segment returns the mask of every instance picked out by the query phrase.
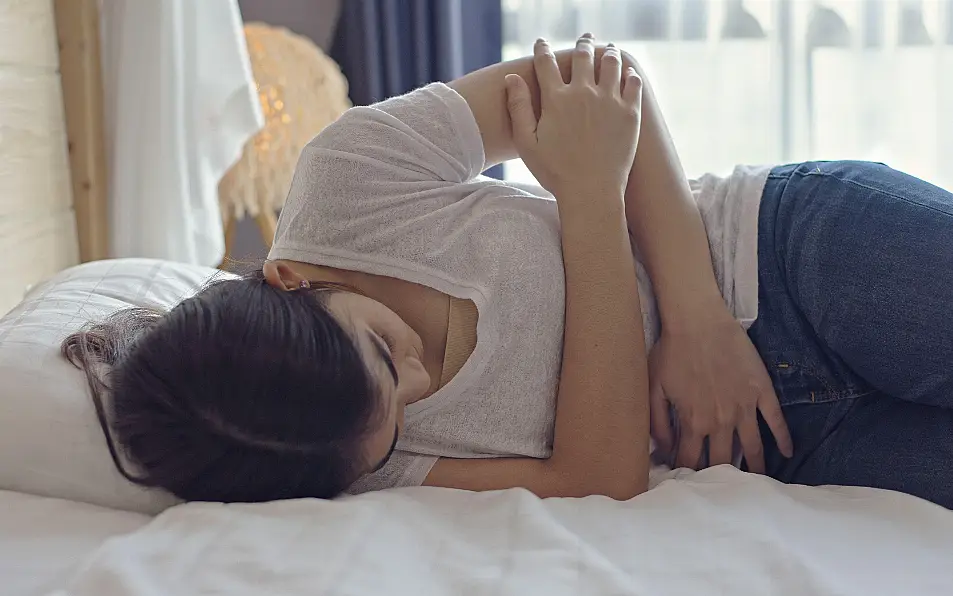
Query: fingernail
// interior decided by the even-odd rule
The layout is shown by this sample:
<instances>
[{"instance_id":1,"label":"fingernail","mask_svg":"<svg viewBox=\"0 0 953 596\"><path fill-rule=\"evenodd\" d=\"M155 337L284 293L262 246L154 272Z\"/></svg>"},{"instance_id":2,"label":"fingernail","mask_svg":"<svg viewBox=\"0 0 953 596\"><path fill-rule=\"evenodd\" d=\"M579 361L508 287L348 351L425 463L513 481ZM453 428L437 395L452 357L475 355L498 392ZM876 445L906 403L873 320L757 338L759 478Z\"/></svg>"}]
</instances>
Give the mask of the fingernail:
<instances>
[{"instance_id":1,"label":"fingernail","mask_svg":"<svg viewBox=\"0 0 953 596\"><path fill-rule=\"evenodd\" d=\"M791 458L793 455L793 448L790 443L787 443L782 445L778 445L780 453L786 458Z\"/></svg>"},{"instance_id":2,"label":"fingernail","mask_svg":"<svg viewBox=\"0 0 953 596\"><path fill-rule=\"evenodd\" d=\"M580 37L584 38L593 39L593 37L592 33L586 32Z\"/></svg>"},{"instance_id":3,"label":"fingernail","mask_svg":"<svg viewBox=\"0 0 953 596\"><path fill-rule=\"evenodd\" d=\"M299 283L299 288L303 289L307 289L310 288L310 282L307 280L301 280Z\"/></svg>"},{"instance_id":4,"label":"fingernail","mask_svg":"<svg viewBox=\"0 0 953 596\"><path fill-rule=\"evenodd\" d=\"M607 44L607 48L614 48L615 46L615 44L611 42L610 42L608 43Z\"/></svg>"},{"instance_id":5,"label":"fingernail","mask_svg":"<svg viewBox=\"0 0 953 596\"><path fill-rule=\"evenodd\" d=\"M536 43L538 44L547 43L545 39L540 37L541 38L537 38Z\"/></svg>"}]
</instances>

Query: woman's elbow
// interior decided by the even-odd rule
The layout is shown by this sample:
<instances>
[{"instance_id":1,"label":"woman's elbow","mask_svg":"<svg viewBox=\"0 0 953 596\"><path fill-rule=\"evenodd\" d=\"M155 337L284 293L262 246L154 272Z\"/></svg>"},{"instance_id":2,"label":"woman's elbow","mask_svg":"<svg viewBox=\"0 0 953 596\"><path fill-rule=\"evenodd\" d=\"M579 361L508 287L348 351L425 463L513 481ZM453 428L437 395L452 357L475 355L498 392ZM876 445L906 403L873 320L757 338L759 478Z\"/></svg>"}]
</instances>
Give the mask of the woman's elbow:
<instances>
[{"instance_id":1,"label":"woman's elbow","mask_svg":"<svg viewBox=\"0 0 953 596\"><path fill-rule=\"evenodd\" d=\"M647 480L643 481L634 480L629 482L615 483L604 492L604 495L616 501L627 501L640 495L648 490Z\"/></svg>"},{"instance_id":2,"label":"woman's elbow","mask_svg":"<svg viewBox=\"0 0 953 596\"><path fill-rule=\"evenodd\" d=\"M576 477L565 484L563 491L564 496L580 497L595 496L605 496L617 501L627 501L640 495L648 490L648 480L647 475L629 474L616 472L609 475L601 475L597 479L589 475L585 477Z\"/></svg>"}]
</instances>

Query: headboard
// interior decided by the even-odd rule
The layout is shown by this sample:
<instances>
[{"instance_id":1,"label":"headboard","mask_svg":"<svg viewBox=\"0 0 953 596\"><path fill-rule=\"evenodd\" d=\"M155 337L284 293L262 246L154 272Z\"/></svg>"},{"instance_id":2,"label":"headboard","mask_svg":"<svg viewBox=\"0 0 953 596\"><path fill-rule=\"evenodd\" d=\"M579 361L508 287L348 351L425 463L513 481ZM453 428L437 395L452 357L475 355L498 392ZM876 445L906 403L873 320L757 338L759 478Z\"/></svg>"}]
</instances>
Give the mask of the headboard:
<instances>
[{"instance_id":1,"label":"headboard","mask_svg":"<svg viewBox=\"0 0 953 596\"><path fill-rule=\"evenodd\" d=\"M53 0L59 51L59 65L68 143L74 209L78 241L79 260L83 262L106 258L108 254L107 178L103 118L103 90L100 51L100 31L99 0Z\"/></svg>"},{"instance_id":2,"label":"headboard","mask_svg":"<svg viewBox=\"0 0 953 596\"><path fill-rule=\"evenodd\" d=\"M101 74L99 64L98 0L0 0L0 256L0 315L20 301L26 288L62 269L82 261L107 257L106 162L103 142Z\"/></svg>"}]
</instances>

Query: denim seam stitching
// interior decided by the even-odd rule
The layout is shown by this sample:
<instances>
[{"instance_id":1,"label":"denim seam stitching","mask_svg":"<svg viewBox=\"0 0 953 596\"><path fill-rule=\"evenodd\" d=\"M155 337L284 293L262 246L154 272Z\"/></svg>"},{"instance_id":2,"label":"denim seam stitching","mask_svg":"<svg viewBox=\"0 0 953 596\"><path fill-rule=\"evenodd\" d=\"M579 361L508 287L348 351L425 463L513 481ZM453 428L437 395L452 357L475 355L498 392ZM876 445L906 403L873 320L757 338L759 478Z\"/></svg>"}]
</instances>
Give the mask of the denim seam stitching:
<instances>
[{"instance_id":1,"label":"denim seam stitching","mask_svg":"<svg viewBox=\"0 0 953 596\"><path fill-rule=\"evenodd\" d=\"M863 188L869 191L879 193L915 206L921 207L942 214L947 217L953 217L953 214L947 212L896 194L887 190L875 188L859 182L842 178L834 174L827 172L820 172L813 170L808 172L793 172L792 175L799 175L803 177L814 176L819 176L828 177L843 183Z\"/></svg>"},{"instance_id":2,"label":"denim seam stitching","mask_svg":"<svg viewBox=\"0 0 953 596\"><path fill-rule=\"evenodd\" d=\"M829 404L849 400L854 400L876 393L876 390L867 390L858 392L854 390L846 390L840 390L826 391L822 392L818 391L810 392L815 394L815 399L808 401L796 401L780 405L783 407L791 407L807 405L814 405Z\"/></svg>"},{"instance_id":3,"label":"denim seam stitching","mask_svg":"<svg viewBox=\"0 0 953 596\"><path fill-rule=\"evenodd\" d=\"M852 397L859 389L851 383L844 383L841 388L826 375L822 373L820 369L812 363L805 362L797 358L783 358L784 362L778 362L776 355L775 362L769 365L778 379L778 389L784 385L781 370L790 371L798 371L820 385L821 389L810 391L814 396L810 403L824 403ZM859 395L864 395L872 391L868 390Z\"/></svg>"},{"instance_id":4,"label":"denim seam stitching","mask_svg":"<svg viewBox=\"0 0 953 596\"><path fill-rule=\"evenodd\" d=\"M875 393L875 390L867 390L858 392L855 390L843 389L845 390L836 390L820 395L824 395L824 399L816 399L814 403L828 403L836 401L841 401L849 399L856 399Z\"/></svg>"}]
</instances>

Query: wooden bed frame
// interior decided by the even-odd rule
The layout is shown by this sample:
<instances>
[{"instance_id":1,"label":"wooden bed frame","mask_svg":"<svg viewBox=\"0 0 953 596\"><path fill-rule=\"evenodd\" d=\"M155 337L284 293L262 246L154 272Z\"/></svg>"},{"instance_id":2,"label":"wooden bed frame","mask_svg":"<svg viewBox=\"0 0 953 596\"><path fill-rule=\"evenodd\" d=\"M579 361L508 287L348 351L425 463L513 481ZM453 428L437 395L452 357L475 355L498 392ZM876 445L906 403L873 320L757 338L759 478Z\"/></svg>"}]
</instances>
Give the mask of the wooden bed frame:
<instances>
[{"instance_id":1,"label":"wooden bed frame","mask_svg":"<svg viewBox=\"0 0 953 596\"><path fill-rule=\"evenodd\" d=\"M106 153L104 140L103 81L100 57L100 22L98 0L53 0L58 42L60 71L68 141L70 171L80 262L107 258L109 254Z\"/></svg>"}]
</instances>

